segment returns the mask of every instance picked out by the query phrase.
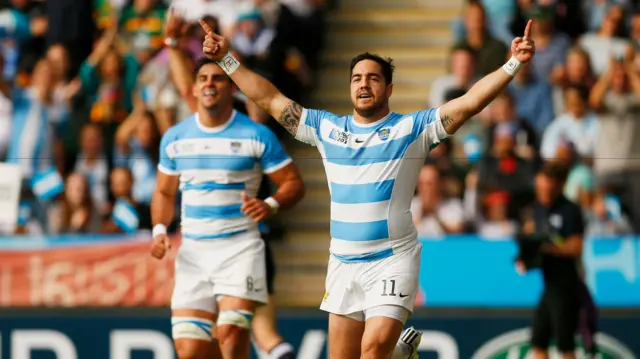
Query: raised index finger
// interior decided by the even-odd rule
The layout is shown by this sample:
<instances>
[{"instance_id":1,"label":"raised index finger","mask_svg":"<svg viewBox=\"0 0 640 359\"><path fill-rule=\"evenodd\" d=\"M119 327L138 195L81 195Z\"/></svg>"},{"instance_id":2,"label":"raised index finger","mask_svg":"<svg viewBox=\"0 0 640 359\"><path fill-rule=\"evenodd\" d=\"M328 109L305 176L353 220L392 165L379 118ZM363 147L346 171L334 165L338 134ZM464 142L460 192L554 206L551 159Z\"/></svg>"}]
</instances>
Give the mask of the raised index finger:
<instances>
[{"instance_id":1,"label":"raised index finger","mask_svg":"<svg viewBox=\"0 0 640 359\"><path fill-rule=\"evenodd\" d=\"M204 30L207 34L212 35L213 33L212 29L210 27L204 20L200 19L199 22L199 23Z\"/></svg>"},{"instance_id":2,"label":"raised index finger","mask_svg":"<svg viewBox=\"0 0 640 359\"><path fill-rule=\"evenodd\" d=\"M531 27L533 22L532 20L528 20L526 27L524 31L524 38L526 39L530 37L531 29Z\"/></svg>"}]
</instances>

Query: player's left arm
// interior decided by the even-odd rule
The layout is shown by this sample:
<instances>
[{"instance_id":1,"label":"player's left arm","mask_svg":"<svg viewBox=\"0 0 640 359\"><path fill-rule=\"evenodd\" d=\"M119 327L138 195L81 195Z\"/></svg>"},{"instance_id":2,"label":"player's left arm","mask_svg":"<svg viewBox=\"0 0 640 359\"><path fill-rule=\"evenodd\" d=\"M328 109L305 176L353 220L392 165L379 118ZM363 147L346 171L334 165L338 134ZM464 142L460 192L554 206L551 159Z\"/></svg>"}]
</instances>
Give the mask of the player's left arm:
<instances>
[{"instance_id":1,"label":"player's left arm","mask_svg":"<svg viewBox=\"0 0 640 359\"><path fill-rule=\"evenodd\" d=\"M501 68L486 76L479 81L462 97L452 100L440 107L440 118L445 131L450 135L454 134L465 122L480 112L488 105L504 90L514 77L518 70L533 58L535 51L535 45L530 36L532 21L528 21L523 37L518 37L513 40L511 44L511 48L512 58Z\"/></svg>"}]
</instances>

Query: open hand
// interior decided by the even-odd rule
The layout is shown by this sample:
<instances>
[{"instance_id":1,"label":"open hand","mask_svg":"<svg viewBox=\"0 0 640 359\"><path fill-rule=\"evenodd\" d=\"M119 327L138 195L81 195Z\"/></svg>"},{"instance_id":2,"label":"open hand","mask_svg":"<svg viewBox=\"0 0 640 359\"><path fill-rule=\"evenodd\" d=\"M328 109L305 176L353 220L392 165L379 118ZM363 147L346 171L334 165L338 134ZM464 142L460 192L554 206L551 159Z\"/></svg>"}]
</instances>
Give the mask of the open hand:
<instances>
[{"instance_id":1,"label":"open hand","mask_svg":"<svg viewBox=\"0 0 640 359\"><path fill-rule=\"evenodd\" d=\"M205 56L211 60L217 61L221 61L224 56L228 53L230 46L228 40L221 36L215 33L204 20L200 20L199 22L204 31L206 35L203 44L203 51Z\"/></svg>"},{"instance_id":2,"label":"open hand","mask_svg":"<svg viewBox=\"0 0 640 359\"><path fill-rule=\"evenodd\" d=\"M257 223L265 219L270 216L273 212L272 208L267 204L263 201L259 199L254 197L250 197L244 192L242 192L242 198L243 204L240 210L247 216Z\"/></svg>"},{"instance_id":3,"label":"open hand","mask_svg":"<svg viewBox=\"0 0 640 359\"><path fill-rule=\"evenodd\" d=\"M529 20L526 26L523 37L517 37L512 41L511 46L511 52L514 57L522 63L526 63L530 61L533 57L535 53L535 44L531 37L531 32L532 20Z\"/></svg>"}]
</instances>

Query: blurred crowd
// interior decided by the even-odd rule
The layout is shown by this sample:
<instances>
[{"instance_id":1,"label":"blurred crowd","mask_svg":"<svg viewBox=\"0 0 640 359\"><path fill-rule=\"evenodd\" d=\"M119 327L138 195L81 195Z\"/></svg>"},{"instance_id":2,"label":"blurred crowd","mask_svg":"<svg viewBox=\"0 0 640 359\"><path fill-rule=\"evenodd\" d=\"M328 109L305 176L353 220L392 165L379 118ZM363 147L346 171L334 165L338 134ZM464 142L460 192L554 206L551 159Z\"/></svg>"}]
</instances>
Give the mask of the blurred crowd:
<instances>
[{"instance_id":1,"label":"blurred crowd","mask_svg":"<svg viewBox=\"0 0 640 359\"><path fill-rule=\"evenodd\" d=\"M237 58L272 81L290 98L303 102L310 89L323 45L325 0L0 0L0 160L20 166L23 176L18 225L4 232L37 234L112 233L150 229L149 206L155 183L160 136L172 125L188 117L189 109L182 99L186 90L172 79L162 33L167 7L172 7L192 24L178 46L193 63L200 57L203 34L196 22L204 18L212 28L231 39ZM510 41L521 34L528 19L534 19L532 34L537 50L534 60L520 71L507 90L452 138L432 151L422 171L411 210L420 235L438 239L447 234L477 233L488 238L504 238L517 233L532 211L535 171L547 161L563 165L568 173L564 195L580 204L588 221L587 234L601 236L640 233L640 140L640 88L640 8L637 0L470 0L452 27L454 42L450 55L449 73L437 78L431 86L427 107L435 107L465 94L476 80L500 67L509 57ZM271 118L237 92L237 109L280 132Z\"/></svg>"},{"instance_id":2,"label":"blurred crowd","mask_svg":"<svg viewBox=\"0 0 640 359\"><path fill-rule=\"evenodd\" d=\"M443 234L478 233L488 238L497 239L516 234L531 215L531 206L535 198L534 179L536 171L548 161L564 167L567 174L564 195L581 206L588 224L587 235L603 236L640 233L640 140L640 94L640 3L632 0L473 0L467 2L461 17L453 22L454 45L450 54L449 73L434 81L428 100L431 108L464 94L476 80L500 67L510 56L510 42L517 36L522 36L527 19L533 19L532 37L536 45L536 54L533 60L519 72L506 91L451 138L433 151L421 173L412 212L420 234L437 239Z\"/></svg>"},{"instance_id":3,"label":"blurred crowd","mask_svg":"<svg viewBox=\"0 0 640 359\"><path fill-rule=\"evenodd\" d=\"M170 7L190 23L190 27L178 45L193 66L202 53L203 32L196 21L203 19L216 31L231 39L236 56L246 65L270 79L290 98L303 102L318 63L324 31L324 0L2 0L0 8L0 161L19 166L22 176L18 222L16 226L1 229L6 233L31 234L110 233L134 232L151 228L149 206L155 185L160 139L166 129L191 115L183 98L188 89L180 88L171 75L163 34L165 15ZM254 120L271 125L271 119L237 92L237 109L249 114Z\"/></svg>"}]
</instances>

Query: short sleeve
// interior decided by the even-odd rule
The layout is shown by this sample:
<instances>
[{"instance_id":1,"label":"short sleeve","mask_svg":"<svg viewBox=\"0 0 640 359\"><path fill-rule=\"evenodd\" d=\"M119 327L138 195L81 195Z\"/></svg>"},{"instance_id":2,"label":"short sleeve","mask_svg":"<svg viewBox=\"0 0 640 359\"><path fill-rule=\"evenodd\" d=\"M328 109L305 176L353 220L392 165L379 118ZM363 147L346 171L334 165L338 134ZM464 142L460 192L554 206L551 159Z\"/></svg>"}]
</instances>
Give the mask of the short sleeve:
<instances>
[{"instance_id":1,"label":"short sleeve","mask_svg":"<svg viewBox=\"0 0 640 359\"><path fill-rule=\"evenodd\" d=\"M158 170L167 175L176 176L180 174L177 169L176 160L170 155L168 147L173 143L173 136L171 136L171 131L169 131L161 138Z\"/></svg>"},{"instance_id":2,"label":"short sleeve","mask_svg":"<svg viewBox=\"0 0 640 359\"><path fill-rule=\"evenodd\" d=\"M304 108L302 112L299 125L298 130L296 134L296 139L302 142L315 146L317 139L317 135L320 125L320 123L326 112L319 110L308 109Z\"/></svg>"},{"instance_id":3,"label":"short sleeve","mask_svg":"<svg viewBox=\"0 0 640 359\"><path fill-rule=\"evenodd\" d=\"M443 126L440 116L440 108L433 108L431 109L418 111L408 115L414 117L414 131L418 136L418 140L422 142L427 149L432 149L443 140L448 138L448 135Z\"/></svg>"},{"instance_id":4,"label":"short sleeve","mask_svg":"<svg viewBox=\"0 0 640 359\"><path fill-rule=\"evenodd\" d=\"M279 140L277 138L269 129L265 128L260 132L260 141L264 146L264 150L260 157L260 162L262 169L265 174L271 174L288 165L292 160L285 151Z\"/></svg>"}]
</instances>

